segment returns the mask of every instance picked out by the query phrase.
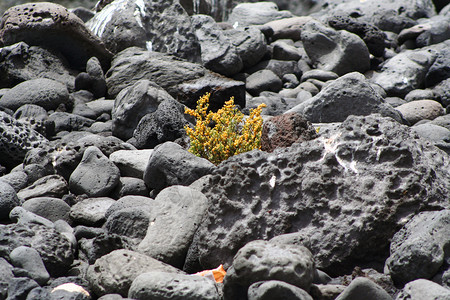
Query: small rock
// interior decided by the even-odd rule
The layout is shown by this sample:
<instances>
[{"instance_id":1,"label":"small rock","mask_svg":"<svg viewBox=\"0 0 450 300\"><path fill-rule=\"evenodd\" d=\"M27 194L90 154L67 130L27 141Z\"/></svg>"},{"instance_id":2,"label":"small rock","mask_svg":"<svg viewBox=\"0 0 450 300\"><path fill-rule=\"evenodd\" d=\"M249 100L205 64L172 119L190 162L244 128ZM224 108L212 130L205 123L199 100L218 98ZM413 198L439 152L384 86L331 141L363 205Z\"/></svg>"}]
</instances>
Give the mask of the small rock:
<instances>
[{"instance_id":1,"label":"small rock","mask_svg":"<svg viewBox=\"0 0 450 300\"><path fill-rule=\"evenodd\" d=\"M301 32L305 24L312 19L310 16L299 16L301 17L282 18L284 19L276 20L272 21L265 24L265 26L269 26L273 31L272 40L284 39L291 39L296 41L301 39Z\"/></svg>"},{"instance_id":2,"label":"small rock","mask_svg":"<svg viewBox=\"0 0 450 300\"><path fill-rule=\"evenodd\" d=\"M403 115L404 119L408 121L412 125L420 121L425 119L432 120L442 115L445 113L444 109L440 103L436 101L432 100L415 100L417 101L412 101L401 105L395 108L398 111Z\"/></svg>"},{"instance_id":3,"label":"small rock","mask_svg":"<svg viewBox=\"0 0 450 300\"><path fill-rule=\"evenodd\" d=\"M9 255L12 263L16 268L20 268L21 270L14 271L17 277L28 277L34 280L41 285L45 285L50 278L50 276L47 271L45 267L41 257L38 252L34 249L29 247L21 246L14 249ZM22 270L25 272L22 274Z\"/></svg>"},{"instance_id":4,"label":"small rock","mask_svg":"<svg viewBox=\"0 0 450 300\"><path fill-rule=\"evenodd\" d=\"M106 217L106 212L109 208L109 207L115 203L115 200L105 197L98 198L90 198L79 202L72 206L70 212L70 216L73 220L75 222L79 224L84 224L90 226L94 226L104 222Z\"/></svg>"},{"instance_id":5,"label":"small rock","mask_svg":"<svg viewBox=\"0 0 450 300\"><path fill-rule=\"evenodd\" d=\"M367 299L368 300L392 300L391 296L378 285L371 280L363 277L356 277L350 284L336 299L337 300Z\"/></svg>"},{"instance_id":6,"label":"small rock","mask_svg":"<svg viewBox=\"0 0 450 300\"><path fill-rule=\"evenodd\" d=\"M283 84L280 78L273 72L269 70L262 70L256 72L252 74L247 78L246 87L247 91L254 96L258 96L261 92L266 91L270 91L277 92L282 89Z\"/></svg>"},{"instance_id":7,"label":"small rock","mask_svg":"<svg viewBox=\"0 0 450 300\"><path fill-rule=\"evenodd\" d=\"M90 146L85 151L80 163L70 176L69 185L71 191L77 194L86 194L89 196L96 197L107 196L117 185L119 183L120 173L119 169L95 146Z\"/></svg>"},{"instance_id":8,"label":"small rock","mask_svg":"<svg viewBox=\"0 0 450 300\"><path fill-rule=\"evenodd\" d=\"M49 197L62 198L64 194L67 194L68 190L68 185L66 181L62 176L58 175L48 175L37 180L31 185L21 190L17 194L17 196L24 201L32 198L41 197Z\"/></svg>"},{"instance_id":9,"label":"small rock","mask_svg":"<svg viewBox=\"0 0 450 300\"><path fill-rule=\"evenodd\" d=\"M148 196L149 192L143 180L139 178L129 177L120 177L119 182L115 189L114 189L112 193L112 197L116 199L121 198L127 195L135 195Z\"/></svg>"},{"instance_id":10,"label":"small rock","mask_svg":"<svg viewBox=\"0 0 450 300\"><path fill-rule=\"evenodd\" d=\"M20 201L13 187L6 182L1 180L0 181L0 219L1 221L5 221L9 219L9 215L12 209L15 207L20 205Z\"/></svg>"},{"instance_id":11,"label":"small rock","mask_svg":"<svg viewBox=\"0 0 450 300\"><path fill-rule=\"evenodd\" d=\"M433 91L429 89L415 89L405 95L404 100L408 102L411 102L417 100L423 100L428 99L435 100L435 96Z\"/></svg>"},{"instance_id":12,"label":"small rock","mask_svg":"<svg viewBox=\"0 0 450 300\"><path fill-rule=\"evenodd\" d=\"M70 206L62 200L57 198L45 197L37 197L25 201L22 205L23 208L37 215L45 218L53 222L59 220L63 220L71 224L71 220L69 216L70 210Z\"/></svg>"},{"instance_id":13,"label":"small rock","mask_svg":"<svg viewBox=\"0 0 450 300\"><path fill-rule=\"evenodd\" d=\"M118 167L120 171L122 176L125 176L139 178L143 178L144 173L148 162L154 150L152 149L144 149L140 150L120 150L113 153L109 157L110 161L111 161Z\"/></svg>"},{"instance_id":14,"label":"small rock","mask_svg":"<svg viewBox=\"0 0 450 300\"><path fill-rule=\"evenodd\" d=\"M301 78L301 82L305 82L309 79L316 79L324 82L330 80L334 80L338 78L339 76L335 73L331 71L329 71L318 69L314 69L304 73Z\"/></svg>"},{"instance_id":15,"label":"small rock","mask_svg":"<svg viewBox=\"0 0 450 300\"><path fill-rule=\"evenodd\" d=\"M286 18L290 18L294 16L288 11L279 11L277 5L272 2L258 2L256 3L241 3L234 7L231 13L228 18L228 23L243 27L250 25L262 25L271 21Z\"/></svg>"}]
</instances>

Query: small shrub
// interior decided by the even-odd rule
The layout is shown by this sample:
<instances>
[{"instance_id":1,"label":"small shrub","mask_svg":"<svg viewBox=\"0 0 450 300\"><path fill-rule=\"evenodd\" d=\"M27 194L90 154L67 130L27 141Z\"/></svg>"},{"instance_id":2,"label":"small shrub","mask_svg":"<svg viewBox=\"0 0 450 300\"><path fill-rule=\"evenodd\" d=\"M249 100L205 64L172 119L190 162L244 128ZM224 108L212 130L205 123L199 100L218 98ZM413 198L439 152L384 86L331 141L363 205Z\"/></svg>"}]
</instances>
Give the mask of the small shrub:
<instances>
[{"instance_id":1,"label":"small shrub","mask_svg":"<svg viewBox=\"0 0 450 300\"><path fill-rule=\"evenodd\" d=\"M186 108L185 113L195 117L196 121L195 129L185 125L186 132L190 139L190 146L189 151L198 156L207 159L213 163L218 164L223 161L234 155L256 149L260 149L261 145L261 134L263 122L261 115L261 111L265 104L260 104L256 109L251 109L249 117L242 123L244 116L235 106L233 96L225 103L223 107L216 112L208 111L210 93L207 93L198 100L196 110Z\"/></svg>"}]
</instances>

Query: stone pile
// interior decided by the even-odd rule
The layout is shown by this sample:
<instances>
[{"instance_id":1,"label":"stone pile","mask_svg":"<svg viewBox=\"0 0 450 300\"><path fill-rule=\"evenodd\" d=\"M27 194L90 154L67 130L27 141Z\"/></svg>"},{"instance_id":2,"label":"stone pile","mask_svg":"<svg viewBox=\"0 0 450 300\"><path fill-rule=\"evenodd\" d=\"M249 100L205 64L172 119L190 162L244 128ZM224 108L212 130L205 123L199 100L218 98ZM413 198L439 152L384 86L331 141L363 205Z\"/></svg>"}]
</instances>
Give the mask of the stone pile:
<instances>
[{"instance_id":1,"label":"stone pile","mask_svg":"<svg viewBox=\"0 0 450 300\"><path fill-rule=\"evenodd\" d=\"M98 2L94 11L83 9L69 10L55 3L28 3L9 8L0 21L0 299L139 299L222 299L227 300L300 299L304 300L395 299L450 299L450 5L438 0L411 0L381 1L340 0L259 2L192 0L118 0ZM196 125L194 119L184 113L186 107L195 108L198 97L211 92L210 108L217 111L231 96L244 114L264 102L262 148L235 156L217 165L188 152L189 140L183 127ZM221 266L227 271L222 283L195 273Z\"/></svg>"}]
</instances>

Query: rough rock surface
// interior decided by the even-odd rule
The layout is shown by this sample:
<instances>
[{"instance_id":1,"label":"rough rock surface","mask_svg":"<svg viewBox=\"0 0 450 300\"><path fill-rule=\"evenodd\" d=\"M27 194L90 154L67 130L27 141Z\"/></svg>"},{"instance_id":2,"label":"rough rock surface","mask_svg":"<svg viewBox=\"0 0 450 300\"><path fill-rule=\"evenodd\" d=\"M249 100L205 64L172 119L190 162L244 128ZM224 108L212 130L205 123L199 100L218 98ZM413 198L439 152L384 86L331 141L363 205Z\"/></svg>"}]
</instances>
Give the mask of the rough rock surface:
<instances>
[{"instance_id":1,"label":"rough rock surface","mask_svg":"<svg viewBox=\"0 0 450 300\"><path fill-rule=\"evenodd\" d=\"M16 206L20 206L20 201L14 189L11 185L6 182L2 180L0 180L0 220L8 220L10 211Z\"/></svg>"},{"instance_id":2,"label":"rough rock surface","mask_svg":"<svg viewBox=\"0 0 450 300\"><path fill-rule=\"evenodd\" d=\"M291 284L289 284L283 281L274 280L265 281L257 282L251 285L248 290L248 300L267 300L279 298L293 300L311 300L313 299L306 291Z\"/></svg>"},{"instance_id":3,"label":"rough rock surface","mask_svg":"<svg viewBox=\"0 0 450 300\"><path fill-rule=\"evenodd\" d=\"M11 168L22 162L26 154L30 149L38 147L48 141L46 138L34 130L27 124L21 121L17 120L13 117L2 111L0 111L0 164Z\"/></svg>"},{"instance_id":4,"label":"rough rock surface","mask_svg":"<svg viewBox=\"0 0 450 300\"><path fill-rule=\"evenodd\" d=\"M299 114L295 113L289 113L274 117L264 123L263 129L261 135L261 150L271 152L278 148L291 146L293 143L306 141L317 137L316 131L309 121L308 121Z\"/></svg>"},{"instance_id":5,"label":"rough rock surface","mask_svg":"<svg viewBox=\"0 0 450 300\"><path fill-rule=\"evenodd\" d=\"M194 33L190 19L178 0L162 0L152 1L123 0L119 1L115 1L105 7L90 20L87 25L96 35L100 37L111 51L115 53L119 52L129 47L136 46L159 52L174 54L180 57L185 58L193 62L200 62L200 47ZM115 29L120 27L120 31Z\"/></svg>"},{"instance_id":6,"label":"rough rock surface","mask_svg":"<svg viewBox=\"0 0 450 300\"><path fill-rule=\"evenodd\" d=\"M46 3L32 3L20 5L11 8L3 15L0 30L0 42L4 45L11 45L16 43L22 41L30 45L42 46L59 51L70 63L75 68L83 71L89 58L95 56L101 61L105 68L109 65L109 61L112 55L106 49L103 44L85 25L83 21L64 7L58 4L44 2Z\"/></svg>"},{"instance_id":7,"label":"rough rock surface","mask_svg":"<svg viewBox=\"0 0 450 300\"><path fill-rule=\"evenodd\" d=\"M428 279L433 277L444 263L450 258L446 250L449 246L449 241L446 237L450 236L450 210L443 210L438 212L423 212L416 216L411 220L398 232L393 237L390 247L391 255L386 261L386 265L393 280L398 284L405 284L416 279L423 278Z\"/></svg>"},{"instance_id":8,"label":"rough rock surface","mask_svg":"<svg viewBox=\"0 0 450 300\"><path fill-rule=\"evenodd\" d=\"M285 18L289 18L293 16L289 11L279 11L277 5L272 2L259 2L255 3L242 3L234 7L228 19L228 22L243 27L251 25L260 25L276 20Z\"/></svg>"},{"instance_id":9,"label":"rough rock surface","mask_svg":"<svg viewBox=\"0 0 450 300\"><path fill-rule=\"evenodd\" d=\"M112 115L113 125L112 130L114 135L122 139L127 140L133 136L133 133L141 118L147 114L156 111L160 103L168 99L174 99L167 92L154 82L144 79L136 82L132 85L123 89L117 96L115 100Z\"/></svg>"},{"instance_id":10,"label":"rough rock surface","mask_svg":"<svg viewBox=\"0 0 450 300\"><path fill-rule=\"evenodd\" d=\"M277 150L272 154L255 151L233 157L215 169L201 190L211 202L206 215L196 234L187 258L185 269L198 267L205 268L214 267L221 262L229 266L235 253L247 242L257 239L266 239L285 233L294 232L312 252L318 267L330 272L338 267L345 268L350 257L354 260L376 259L375 253L387 257L386 248L397 227L418 211L431 207L447 208L449 173L449 161L447 155L418 138L405 127L390 119L377 116L358 117L352 116L336 128L320 138L284 149Z\"/></svg>"},{"instance_id":11,"label":"rough rock surface","mask_svg":"<svg viewBox=\"0 0 450 300\"><path fill-rule=\"evenodd\" d=\"M338 31L326 26L318 21L310 21L304 25L301 35L301 38L306 52L314 64L320 69L332 71L340 75L355 71L363 73L368 70L370 65L369 56L369 52L366 45L362 39L357 35L344 30Z\"/></svg>"},{"instance_id":12,"label":"rough rock surface","mask_svg":"<svg viewBox=\"0 0 450 300\"><path fill-rule=\"evenodd\" d=\"M55 80L67 85L68 90L74 90L74 79L75 81L74 71L69 68L65 59L60 55L55 54L44 48L36 46L31 46L23 42L19 42L13 45L0 48L0 88L12 87L24 81L41 78L46 78Z\"/></svg>"}]
</instances>

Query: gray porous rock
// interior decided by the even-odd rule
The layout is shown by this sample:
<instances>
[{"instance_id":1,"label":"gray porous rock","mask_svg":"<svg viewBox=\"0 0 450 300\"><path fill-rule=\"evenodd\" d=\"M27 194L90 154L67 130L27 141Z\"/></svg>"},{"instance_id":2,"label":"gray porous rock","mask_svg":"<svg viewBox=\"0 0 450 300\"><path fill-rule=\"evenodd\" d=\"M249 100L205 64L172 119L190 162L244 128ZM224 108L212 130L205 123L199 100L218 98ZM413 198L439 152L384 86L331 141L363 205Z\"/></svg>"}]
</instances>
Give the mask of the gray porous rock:
<instances>
[{"instance_id":1,"label":"gray porous rock","mask_svg":"<svg viewBox=\"0 0 450 300\"><path fill-rule=\"evenodd\" d=\"M264 122L264 123L261 135L261 150L269 152L273 152L276 148L287 147L291 146L294 142L301 142L313 139L317 137L317 134L314 128L309 121L308 121L301 115L297 113L289 113L274 117Z\"/></svg>"},{"instance_id":2,"label":"gray porous rock","mask_svg":"<svg viewBox=\"0 0 450 300\"><path fill-rule=\"evenodd\" d=\"M28 175L23 171L14 171L0 177L0 181L2 181L8 183L17 192L24 188L28 185Z\"/></svg>"},{"instance_id":3,"label":"gray porous rock","mask_svg":"<svg viewBox=\"0 0 450 300\"><path fill-rule=\"evenodd\" d=\"M268 281L263 281L257 282L251 285L248 290L248 300L269 300L274 299L297 300L314 300L307 292L300 288L282 281L274 280L270 280Z\"/></svg>"},{"instance_id":4,"label":"gray porous rock","mask_svg":"<svg viewBox=\"0 0 450 300\"><path fill-rule=\"evenodd\" d=\"M268 239L284 233L294 233L313 254L317 267L332 275L334 270L354 266L354 260L363 261L377 260L372 254L385 253L390 240L400 225L404 224L406 216L413 216L418 211L431 207L435 209L448 207L449 158L446 154L413 134L408 127L378 115L364 116L351 116L335 128L322 133L322 137L268 153L256 150L232 157L217 167L203 184L201 190L209 200L210 206L195 236L187 257L185 270L212 268L222 263L226 267L231 265L233 257L243 244L256 239Z\"/></svg>"},{"instance_id":5,"label":"gray porous rock","mask_svg":"<svg viewBox=\"0 0 450 300\"><path fill-rule=\"evenodd\" d=\"M74 259L74 249L68 239L54 229L44 225L33 223L17 223L19 224L0 225L0 237L4 243L1 252L1 256L8 256L16 248L20 246L26 246L37 250L42 259L47 270L51 276L60 276L68 271Z\"/></svg>"},{"instance_id":6,"label":"gray porous rock","mask_svg":"<svg viewBox=\"0 0 450 300\"><path fill-rule=\"evenodd\" d=\"M304 290L309 291L314 275L315 269L314 259L310 251L302 246L272 243L265 241L257 240L248 243L237 252L224 280L224 299L246 299L248 287L255 282L273 280L279 280L291 284Z\"/></svg>"},{"instance_id":7,"label":"gray porous rock","mask_svg":"<svg viewBox=\"0 0 450 300\"><path fill-rule=\"evenodd\" d=\"M89 118L78 115L73 113L63 112L55 112L50 115L48 119L54 122L55 126L55 132L57 133L63 131L69 131L67 132L76 131L81 131L91 126L95 121Z\"/></svg>"},{"instance_id":8,"label":"gray porous rock","mask_svg":"<svg viewBox=\"0 0 450 300\"><path fill-rule=\"evenodd\" d=\"M434 93L431 89L415 89L405 95L404 100L408 102L414 101L417 100L426 100L424 99L436 100L436 97Z\"/></svg>"},{"instance_id":9,"label":"gray porous rock","mask_svg":"<svg viewBox=\"0 0 450 300\"><path fill-rule=\"evenodd\" d=\"M165 90L155 83L145 79L137 81L132 85L123 89L117 96L114 102L114 106L112 112L113 128L112 126L113 135L125 140L127 140L133 136L133 133L141 118L147 114L156 111L160 103L164 101L164 100L173 99Z\"/></svg>"},{"instance_id":10,"label":"gray porous rock","mask_svg":"<svg viewBox=\"0 0 450 300\"><path fill-rule=\"evenodd\" d=\"M441 50L433 63L426 74L425 81L426 86L431 86L435 85L444 80L450 78L450 50L448 47ZM450 25L447 26L450 28Z\"/></svg>"},{"instance_id":11,"label":"gray porous rock","mask_svg":"<svg viewBox=\"0 0 450 300\"><path fill-rule=\"evenodd\" d=\"M140 207L142 206L147 208L142 208L142 210L147 211L152 208L151 207L154 200L154 199L147 197L136 195L128 195L119 199L112 204L108 209L105 214L105 217L108 218L112 214L118 211L123 209L136 207ZM147 229L146 227L145 230Z\"/></svg>"},{"instance_id":12,"label":"gray porous rock","mask_svg":"<svg viewBox=\"0 0 450 300\"><path fill-rule=\"evenodd\" d=\"M139 244L143 240L147 233L151 218L149 206L134 206L132 207L124 208L116 211L110 214L107 219L104 226L108 233L110 233L135 239L136 243Z\"/></svg>"},{"instance_id":13,"label":"gray porous rock","mask_svg":"<svg viewBox=\"0 0 450 300\"><path fill-rule=\"evenodd\" d=\"M344 30L337 31L330 27L328 27L316 20L312 20L304 25L301 35L302 43L307 54L317 68L334 72L340 75L355 71L363 73L368 70L370 66L369 53L367 46L361 38L357 35Z\"/></svg>"},{"instance_id":14,"label":"gray porous rock","mask_svg":"<svg viewBox=\"0 0 450 300\"><path fill-rule=\"evenodd\" d=\"M34 104L42 107L47 110L55 110L59 105L67 102L69 98L69 93L66 86L56 80L41 78L43 79L36 79L25 81L15 86L4 94L0 102L2 106L14 110L18 109L21 106L27 104Z\"/></svg>"},{"instance_id":15,"label":"gray porous rock","mask_svg":"<svg viewBox=\"0 0 450 300\"><path fill-rule=\"evenodd\" d=\"M450 131L448 128L428 122L429 123L420 124L416 125L411 128L413 132L417 133L417 134L425 139L430 141L431 143L449 154L450 154Z\"/></svg>"},{"instance_id":16,"label":"gray porous rock","mask_svg":"<svg viewBox=\"0 0 450 300\"><path fill-rule=\"evenodd\" d=\"M276 41L272 43L271 42L272 52L272 56L274 59L290 61L290 60L295 61L299 61L302 57L302 53L299 48L296 47L284 41L280 40L281 41Z\"/></svg>"},{"instance_id":17,"label":"gray porous rock","mask_svg":"<svg viewBox=\"0 0 450 300\"><path fill-rule=\"evenodd\" d=\"M26 153L30 150L46 143L48 140L43 136L31 128L28 124L18 120L3 111L0 111L0 164L10 168L14 167L23 162Z\"/></svg>"},{"instance_id":18,"label":"gray porous rock","mask_svg":"<svg viewBox=\"0 0 450 300\"><path fill-rule=\"evenodd\" d=\"M436 96L436 100L440 102L443 106L444 107L448 107L450 104L450 78L447 79L442 81L441 82L432 88L433 92Z\"/></svg>"},{"instance_id":19,"label":"gray porous rock","mask_svg":"<svg viewBox=\"0 0 450 300\"><path fill-rule=\"evenodd\" d=\"M47 197L37 197L25 201L22 205L23 208L37 215L45 218L53 222L59 220L63 220L71 224L71 220L69 216L70 210L70 206L62 200L57 198Z\"/></svg>"},{"instance_id":20,"label":"gray porous rock","mask_svg":"<svg viewBox=\"0 0 450 300\"><path fill-rule=\"evenodd\" d=\"M273 59L265 60L258 63L252 67L245 71L251 74L264 69L269 70L276 74L280 79L286 74L296 74L297 78L301 78L302 74L297 62L293 61L285 61Z\"/></svg>"},{"instance_id":21,"label":"gray porous rock","mask_svg":"<svg viewBox=\"0 0 450 300\"><path fill-rule=\"evenodd\" d=\"M184 126L189 124L188 115L185 115L185 106L172 98L162 101L156 110L156 111L148 113L143 117L141 119L137 125L133 133L133 137L134 139L133 144L137 149L149 148L153 148L160 144L169 141L177 141L186 137L186 133Z\"/></svg>"},{"instance_id":22,"label":"gray porous rock","mask_svg":"<svg viewBox=\"0 0 450 300\"><path fill-rule=\"evenodd\" d=\"M22 299L26 298L30 291L36 288L39 288L39 284L34 280L29 278L23 277L19 277L17 278L13 278L10 283L7 290L8 298L5 299Z\"/></svg>"},{"instance_id":23,"label":"gray porous rock","mask_svg":"<svg viewBox=\"0 0 450 300\"><path fill-rule=\"evenodd\" d=\"M227 22L231 24L237 24L237 26L244 27L251 25L262 25L271 21L280 19L293 17L292 13L288 11L279 11L278 7L275 3L271 2L258 2L256 3L241 3L234 7L231 13L228 18Z\"/></svg>"},{"instance_id":24,"label":"gray porous rock","mask_svg":"<svg viewBox=\"0 0 450 300\"><path fill-rule=\"evenodd\" d=\"M22 41L30 45L35 45L59 51L73 67L80 70L84 69L89 58L95 56L101 61L102 65L106 68L112 55L105 47L101 41L88 29L82 20L62 6L58 4L44 2L46 3L31 3L14 6L6 11L2 18L2 23L0 29L0 42L4 45L11 45L16 43Z\"/></svg>"},{"instance_id":25,"label":"gray porous rock","mask_svg":"<svg viewBox=\"0 0 450 300\"><path fill-rule=\"evenodd\" d=\"M23 42L18 43L0 48L0 67L2 71L0 74L0 88L8 87L11 88L24 81L41 78L46 78L54 80L66 85L71 92L74 88L75 72L71 70L66 61L61 55L57 55L44 48L36 46L31 46Z\"/></svg>"},{"instance_id":26,"label":"gray porous rock","mask_svg":"<svg viewBox=\"0 0 450 300\"><path fill-rule=\"evenodd\" d=\"M13 187L8 183L2 180L0 180L0 220L8 220L10 211L15 207L20 205L21 203Z\"/></svg>"},{"instance_id":27,"label":"gray porous rock","mask_svg":"<svg viewBox=\"0 0 450 300\"><path fill-rule=\"evenodd\" d=\"M344 30L348 31L357 35L364 41L367 46L370 53L377 57L383 56L387 37L385 33L376 27L366 22L362 22L357 19L347 15L341 15L337 14L332 16L328 20L328 24L332 27L337 30Z\"/></svg>"},{"instance_id":28,"label":"gray porous rock","mask_svg":"<svg viewBox=\"0 0 450 300\"><path fill-rule=\"evenodd\" d=\"M176 143L170 142L166 142L156 147L147 164L147 167L143 178L148 188L152 190L160 191L166 187L174 185L188 185L201 177L210 173L214 169L215 165L203 158L197 156L189 152Z\"/></svg>"},{"instance_id":29,"label":"gray porous rock","mask_svg":"<svg viewBox=\"0 0 450 300\"><path fill-rule=\"evenodd\" d=\"M106 92L106 83L104 73L100 61L95 56L90 58L87 62L86 67L86 72L79 73L75 79L75 90L86 90L92 92L95 98L100 98L105 96Z\"/></svg>"},{"instance_id":30,"label":"gray porous rock","mask_svg":"<svg viewBox=\"0 0 450 300\"><path fill-rule=\"evenodd\" d=\"M102 232L91 239L82 239L78 241L78 245L79 249L78 256L79 259L88 263L92 265L101 257L110 253L113 251L123 249L131 249L134 243L129 239L125 237L115 234L106 232Z\"/></svg>"},{"instance_id":31,"label":"gray porous rock","mask_svg":"<svg viewBox=\"0 0 450 300\"><path fill-rule=\"evenodd\" d=\"M351 115L358 115L362 116L374 113L379 113L392 118L399 122L402 122L401 114L388 104L384 100L373 88L367 79L361 74L357 72L353 72L340 77L325 87L315 96L290 109L285 113L295 112L300 113L311 122L317 123L326 122L341 122Z\"/></svg>"},{"instance_id":32,"label":"gray porous rock","mask_svg":"<svg viewBox=\"0 0 450 300\"><path fill-rule=\"evenodd\" d=\"M304 25L313 18L309 16L299 16L295 17L285 18L268 22L264 25L270 27L273 31L272 40L285 39L290 39L296 41L301 40L301 32Z\"/></svg>"},{"instance_id":33,"label":"gray porous rock","mask_svg":"<svg viewBox=\"0 0 450 300\"><path fill-rule=\"evenodd\" d=\"M164 272L149 272L141 274L133 280L128 293L128 297L133 299L152 300L166 299L183 300L215 300L220 298L216 287L213 281L205 277L183 274L179 274Z\"/></svg>"},{"instance_id":34,"label":"gray porous rock","mask_svg":"<svg viewBox=\"0 0 450 300\"><path fill-rule=\"evenodd\" d=\"M148 196L149 192L146 186L144 181L140 178L128 177L120 177L119 182L115 188L112 192L111 195L112 198L117 199L121 198L127 195L135 195Z\"/></svg>"},{"instance_id":35,"label":"gray porous rock","mask_svg":"<svg viewBox=\"0 0 450 300\"><path fill-rule=\"evenodd\" d=\"M87 26L104 42L108 49L115 53L119 52L127 48L134 46L145 48L150 51L154 51L172 54L186 59L193 62L200 62L200 47L195 35L190 19L183 7L180 4L178 0L167 0L147 1L127 0L125 1L115 1L106 6L91 19L87 22Z\"/></svg>"},{"instance_id":36,"label":"gray porous rock","mask_svg":"<svg viewBox=\"0 0 450 300\"><path fill-rule=\"evenodd\" d=\"M45 285L50 278L50 277L38 252L34 249L29 247L24 246L20 246L11 251L9 256L13 265L20 270L15 269L15 273L17 277L28 277L36 281L41 285ZM21 276L17 273L22 273Z\"/></svg>"},{"instance_id":37,"label":"gray porous rock","mask_svg":"<svg viewBox=\"0 0 450 300\"><path fill-rule=\"evenodd\" d=\"M201 58L203 66L213 71L226 76L231 76L241 71L243 64L242 60L238 54L235 47L230 39L217 24L211 16L205 15L195 15L191 17L192 25L195 31L195 34L201 46Z\"/></svg>"},{"instance_id":38,"label":"gray porous rock","mask_svg":"<svg viewBox=\"0 0 450 300\"><path fill-rule=\"evenodd\" d=\"M61 139L53 142L42 144L37 148L29 151L24 160L24 167L33 165L37 165L45 169L48 175L56 173L64 177L68 182L72 173L80 162L86 149L90 146L94 146L101 150L104 155L108 156L112 153L121 150L137 150L132 145L124 142L116 137L110 136L102 136L86 132L73 132L65 136Z\"/></svg>"},{"instance_id":39,"label":"gray porous rock","mask_svg":"<svg viewBox=\"0 0 450 300\"><path fill-rule=\"evenodd\" d=\"M8 287L10 283L14 277L14 275L12 271L14 267L6 260L4 258L0 258L0 297L6 299L8 290Z\"/></svg>"},{"instance_id":40,"label":"gray porous rock","mask_svg":"<svg viewBox=\"0 0 450 300\"><path fill-rule=\"evenodd\" d=\"M68 184L62 176L58 175L47 175L47 176L40 178L34 182L29 186L20 190L17 194L19 198L23 201L33 198L40 197L51 197L62 198L68 191Z\"/></svg>"},{"instance_id":41,"label":"gray porous rock","mask_svg":"<svg viewBox=\"0 0 450 300\"><path fill-rule=\"evenodd\" d=\"M390 247L390 255L386 262L386 266L390 275L396 284L402 285L419 278L429 279L433 277L442 265L450 258L446 250L449 246L450 242L447 237L450 235L450 210L423 212L417 215L412 219L398 232L393 237Z\"/></svg>"},{"instance_id":42,"label":"gray porous rock","mask_svg":"<svg viewBox=\"0 0 450 300\"><path fill-rule=\"evenodd\" d=\"M161 261L180 268L183 266L186 255L194 234L201 222L203 215L207 208L207 199L202 193L189 187L181 186L171 186L159 192L152 204L150 211L150 223L145 237L136 250Z\"/></svg>"},{"instance_id":43,"label":"gray porous rock","mask_svg":"<svg viewBox=\"0 0 450 300\"><path fill-rule=\"evenodd\" d=\"M72 192L76 194L85 194L92 197L97 197L106 196L116 187L119 182L120 175L120 171L115 164L108 159L96 146L90 146L85 151L80 163L72 173L69 180L69 187Z\"/></svg>"},{"instance_id":44,"label":"gray porous rock","mask_svg":"<svg viewBox=\"0 0 450 300\"><path fill-rule=\"evenodd\" d=\"M395 300L446 300L450 299L450 293L449 289L443 287L438 284L428 280L424 279L417 279L406 284L402 291L398 295Z\"/></svg>"},{"instance_id":45,"label":"gray porous rock","mask_svg":"<svg viewBox=\"0 0 450 300\"><path fill-rule=\"evenodd\" d=\"M112 293L116 293L126 297L129 289L132 283L140 274L150 272L165 272L182 274L183 272L171 266L143 254L128 250L122 250L116 250L96 260L94 264L89 267L87 273L87 279L93 291L97 296L101 296Z\"/></svg>"}]
</instances>

